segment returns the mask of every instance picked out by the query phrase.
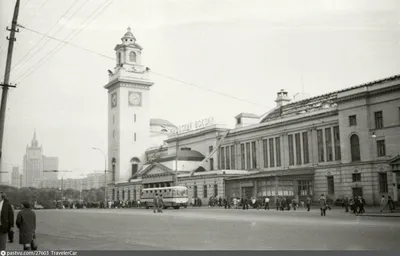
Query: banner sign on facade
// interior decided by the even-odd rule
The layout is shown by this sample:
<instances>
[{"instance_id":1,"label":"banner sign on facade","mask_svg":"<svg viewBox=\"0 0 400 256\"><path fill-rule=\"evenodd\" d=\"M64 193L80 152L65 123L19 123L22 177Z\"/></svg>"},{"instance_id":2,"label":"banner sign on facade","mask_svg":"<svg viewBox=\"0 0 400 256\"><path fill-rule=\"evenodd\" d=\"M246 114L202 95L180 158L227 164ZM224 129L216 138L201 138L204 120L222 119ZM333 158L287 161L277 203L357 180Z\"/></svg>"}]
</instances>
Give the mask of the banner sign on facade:
<instances>
[{"instance_id":1,"label":"banner sign on facade","mask_svg":"<svg viewBox=\"0 0 400 256\"><path fill-rule=\"evenodd\" d=\"M181 134L207 127L215 124L215 120L214 117L211 117L202 119L192 122L188 123L189 124L182 125L178 127L178 134Z\"/></svg>"}]
</instances>

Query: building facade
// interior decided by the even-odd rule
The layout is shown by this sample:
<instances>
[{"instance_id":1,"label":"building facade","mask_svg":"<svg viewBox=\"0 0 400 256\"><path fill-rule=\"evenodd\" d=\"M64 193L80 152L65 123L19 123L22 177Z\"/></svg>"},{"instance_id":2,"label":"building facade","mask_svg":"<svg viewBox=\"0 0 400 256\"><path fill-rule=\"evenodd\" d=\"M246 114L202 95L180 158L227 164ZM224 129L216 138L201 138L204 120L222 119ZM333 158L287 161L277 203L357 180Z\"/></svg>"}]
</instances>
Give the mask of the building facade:
<instances>
[{"instance_id":1,"label":"building facade","mask_svg":"<svg viewBox=\"0 0 400 256\"><path fill-rule=\"evenodd\" d=\"M118 56L119 64L115 70L116 74L110 74L110 83L106 87L109 91L109 156L115 155L115 151L122 150L126 153L123 157L131 165L122 170L118 165L118 161L122 160L122 154L110 160L111 173L116 177L108 185L108 200L139 200L142 188L171 186L175 184L188 187L189 198L199 198L206 204L210 196L225 197L270 197L273 201L282 196L302 200L309 196L315 201L323 194L334 200L347 196L363 196L368 204L378 204L382 195L391 196L398 202L399 185L398 168L400 159L400 76L395 76L310 98L293 101L283 89L277 93L276 107L261 116L249 113L241 113L235 117L236 128L228 129L210 124L194 130L189 129L183 133L172 132L158 147L145 142L149 137L143 139L143 144L132 141L131 136L137 130L148 128L149 119L146 113L144 120L147 125L133 126L137 119L135 107L130 108L128 91L123 94L122 100L129 100L118 109L112 99L115 92L121 94L123 90L118 91L119 75L129 71L120 68L125 66L129 69L136 66L124 62ZM123 49L122 56L127 56L131 46L116 46L117 54ZM123 132L128 135L120 138L130 145L122 144L111 134ZM144 83L143 90L150 88L148 80L139 81L133 83ZM125 80L125 88L136 88ZM123 38L128 40L134 36L128 33ZM126 108L127 115L117 114ZM145 131L140 136L150 136ZM114 115L118 116L118 121L114 122ZM166 127L160 124L161 131ZM149 100L148 93L145 100Z\"/></svg>"},{"instance_id":2,"label":"building facade","mask_svg":"<svg viewBox=\"0 0 400 256\"><path fill-rule=\"evenodd\" d=\"M23 159L23 179L21 180L22 184L21 187L25 187L48 188L57 187L58 181L58 173L59 159L56 157L48 157L43 154L43 147L39 146L35 131L31 142L31 146L27 145L26 149L26 153Z\"/></svg>"},{"instance_id":3,"label":"building facade","mask_svg":"<svg viewBox=\"0 0 400 256\"><path fill-rule=\"evenodd\" d=\"M27 145L26 149L26 153L23 159L23 179L24 177L23 186L26 187L39 187L43 176L43 149L41 145L40 147L36 138L36 132L35 130L33 138L31 142L31 146Z\"/></svg>"},{"instance_id":4,"label":"building facade","mask_svg":"<svg viewBox=\"0 0 400 256\"><path fill-rule=\"evenodd\" d=\"M11 186L18 188L21 188L21 179L22 177L19 170L19 167L15 167L15 165L12 169L11 180Z\"/></svg>"}]
</instances>

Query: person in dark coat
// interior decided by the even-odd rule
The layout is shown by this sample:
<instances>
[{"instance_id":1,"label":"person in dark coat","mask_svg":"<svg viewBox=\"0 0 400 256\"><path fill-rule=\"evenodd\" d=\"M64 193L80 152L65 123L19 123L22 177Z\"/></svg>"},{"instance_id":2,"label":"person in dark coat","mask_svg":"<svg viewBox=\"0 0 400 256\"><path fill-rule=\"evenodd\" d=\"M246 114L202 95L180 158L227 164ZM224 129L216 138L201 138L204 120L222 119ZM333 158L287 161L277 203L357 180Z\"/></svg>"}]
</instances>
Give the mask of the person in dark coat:
<instances>
[{"instance_id":1,"label":"person in dark coat","mask_svg":"<svg viewBox=\"0 0 400 256\"><path fill-rule=\"evenodd\" d=\"M23 202L22 205L22 210L18 213L16 221L16 226L18 227L19 231L19 243L23 245L24 250L31 250L31 243L35 237L36 223L36 217L35 213L31 208L29 202Z\"/></svg>"},{"instance_id":2,"label":"person in dark coat","mask_svg":"<svg viewBox=\"0 0 400 256\"><path fill-rule=\"evenodd\" d=\"M312 200L311 199L310 197L307 197L306 202L307 207L307 211L310 211L311 205Z\"/></svg>"},{"instance_id":3,"label":"person in dark coat","mask_svg":"<svg viewBox=\"0 0 400 256\"><path fill-rule=\"evenodd\" d=\"M11 230L13 230L14 224L14 213L12 208L11 205L7 199L6 201L6 194L2 192L0 192L0 224L0 250L6 250L6 246L8 235Z\"/></svg>"},{"instance_id":4,"label":"person in dark coat","mask_svg":"<svg viewBox=\"0 0 400 256\"><path fill-rule=\"evenodd\" d=\"M321 216L326 216L327 202L326 197L325 199L324 195L323 193L319 199L319 203L321 212Z\"/></svg>"},{"instance_id":5,"label":"person in dark coat","mask_svg":"<svg viewBox=\"0 0 400 256\"><path fill-rule=\"evenodd\" d=\"M343 206L345 207L345 212L349 212L349 200L347 196L346 196L343 202Z\"/></svg>"}]
</instances>

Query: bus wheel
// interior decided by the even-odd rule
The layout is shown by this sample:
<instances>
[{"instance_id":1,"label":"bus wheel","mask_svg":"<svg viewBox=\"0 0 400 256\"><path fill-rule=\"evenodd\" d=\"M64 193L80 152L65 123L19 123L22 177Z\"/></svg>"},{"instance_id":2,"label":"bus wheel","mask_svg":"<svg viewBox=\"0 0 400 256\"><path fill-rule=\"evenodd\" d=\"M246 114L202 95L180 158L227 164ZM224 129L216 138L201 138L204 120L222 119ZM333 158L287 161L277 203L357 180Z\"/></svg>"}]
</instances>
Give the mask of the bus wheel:
<instances>
[{"instance_id":1,"label":"bus wheel","mask_svg":"<svg viewBox=\"0 0 400 256\"><path fill-rule=\"evenodd\" d=\"M174 206L174 209L179 209L181 207L179 206Z\"/></svg>"}]
</instances>

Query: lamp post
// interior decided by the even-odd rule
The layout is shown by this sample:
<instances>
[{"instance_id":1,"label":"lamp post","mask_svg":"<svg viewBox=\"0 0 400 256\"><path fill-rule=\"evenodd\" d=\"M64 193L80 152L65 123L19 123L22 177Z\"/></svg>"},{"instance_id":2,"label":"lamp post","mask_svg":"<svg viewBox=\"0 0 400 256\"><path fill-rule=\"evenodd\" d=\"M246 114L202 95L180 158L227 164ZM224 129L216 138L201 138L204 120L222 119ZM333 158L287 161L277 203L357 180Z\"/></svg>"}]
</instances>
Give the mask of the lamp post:
<instances>
[{"instance_id":1,"label":"lamp post","mask_svg":"<svg viewBox=\"0 0 400 256\"><path fill-rule=\"evenodd\" d=\"M104 207L107 208L107 198L108 200L107 195L107 157L105 153L100 149L98 148L92 147L93 151L94 150L100 151L103 155L104 157L104 162L105 166L104 166L105 182L105 196L104 203L105 203Z\"/></svg>"},{"instance_id":2,"label":"lamp post","mask_svg":"<svg viewBox=\"0 0 400 256\"><path fill-rule=\"evenodd\" d=\"M178 184L178 179L177 181L178 173L178 163L179 145L179 139L178 132L176 131L171 130L171 129L164 126L160 126L163 128L162 131L169 131L175 135L176 137L176 150L175 167L174 184L176 187Z\"/></svg>"}]
</instances>

